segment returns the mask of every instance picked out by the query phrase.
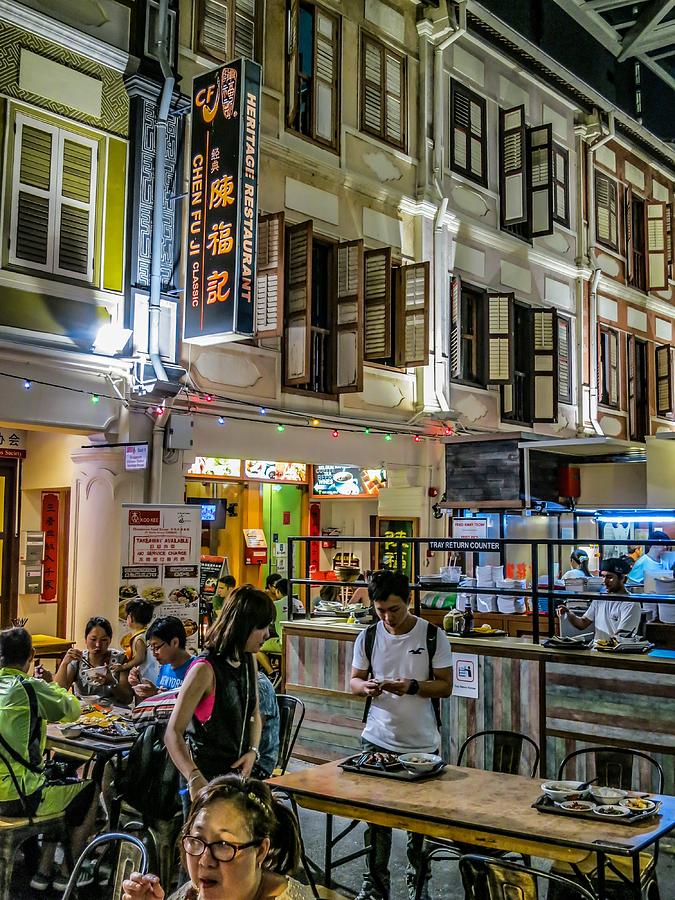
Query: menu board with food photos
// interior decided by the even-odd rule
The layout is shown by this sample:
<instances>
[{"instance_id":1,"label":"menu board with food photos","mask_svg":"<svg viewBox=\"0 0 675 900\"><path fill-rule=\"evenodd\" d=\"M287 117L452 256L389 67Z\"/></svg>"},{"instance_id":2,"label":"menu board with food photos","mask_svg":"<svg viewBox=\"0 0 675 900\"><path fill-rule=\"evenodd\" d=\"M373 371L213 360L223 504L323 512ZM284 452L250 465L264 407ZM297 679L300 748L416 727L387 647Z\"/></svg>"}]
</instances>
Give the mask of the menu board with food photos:
<instances>
[{"instance_id":1,"label":"menu board with food photos","mask_svg":"<svg viewBox=\"0 0 675 900\"><path fill-rule=\"evenodd\" d=\"M131 632L126 623L126 610L129 600L140 599L149 601L154 607L153 619L160 616L173 615L182 620L188 637L188 649L196 649L198 640L201 532L200 506L122 504L121 578L118 593L118 614L122 647L127 648Z\"/></svg>"},{"instance_id":2,"label":"menu board with food photos","mask_svg":"<svg viewBox=\"0 0 675 900\"><path fill-rule=\"evenodd\" d=\"M381 488L386 485L386 472L383 468L367 469L349 465L314 465L312 469L312 498L337 498L342 497L376 499Z\"/></svg>"}]
</instances>

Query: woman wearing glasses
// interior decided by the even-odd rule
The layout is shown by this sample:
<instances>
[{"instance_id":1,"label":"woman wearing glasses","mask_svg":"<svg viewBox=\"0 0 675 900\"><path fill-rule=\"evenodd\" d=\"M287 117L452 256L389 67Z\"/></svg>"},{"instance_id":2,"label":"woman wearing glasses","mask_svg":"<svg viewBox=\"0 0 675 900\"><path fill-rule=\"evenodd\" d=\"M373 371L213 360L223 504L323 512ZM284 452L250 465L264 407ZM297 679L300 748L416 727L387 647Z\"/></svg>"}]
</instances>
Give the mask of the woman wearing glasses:
<instances>
[{"instance_id":1,"label":"woman wearing glasses","mask_svg":"<svg viewBox=\"0 0 675 900\"><path fill-rule=\"evenodd\" d=\"M181 835L181 857L190 879L189 883L172 895L171 900L303 900L310 896L303 886L286 875L299 865L300 842L296 820L292 812L274 798L268 786L256 780L227 776L218 778L199 791ZM134 873L123 884L123 900L161 900L166 896L157 876Z\"/></svg>"},{"instance_id":2,"label":"woman wearing glasses","mask_svg":"<svg viewBox=\"0 0 675 900\"><path fill-rule=\"evenodd\" d=\"M243 585L231 593L205 638L205 652L193 662L182 685L165 733L165 745L176 767L185 779L189 793L184 795L185 800L194 798L210 779L233 772L248 777L260 755L259 749L262 726L258 697L255 655L269 635L269 627L276 617L274 604L268 595L250 585Z\"/></svg>"}]
</instances>

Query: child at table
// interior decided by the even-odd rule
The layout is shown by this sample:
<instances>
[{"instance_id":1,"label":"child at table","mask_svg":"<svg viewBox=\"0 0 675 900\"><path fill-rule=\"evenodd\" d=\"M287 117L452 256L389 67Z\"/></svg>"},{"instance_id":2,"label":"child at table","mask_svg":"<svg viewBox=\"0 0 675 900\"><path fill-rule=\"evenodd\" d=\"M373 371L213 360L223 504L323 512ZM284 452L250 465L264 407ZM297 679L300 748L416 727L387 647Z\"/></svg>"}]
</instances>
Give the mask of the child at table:
<instances>
[{"instance_id":1,"label":"child at table","mask_svg":"<svg viewBox=\"0 0 675 900\"><path fill-rule=\"evenodd\" d=\"M149 657L147 650L146 631L154 613L154 607L152 603L140 598L129 600L125 607L126 617L126 623L131 633L122 638L122 646L125 651L125 662L111 668L115 672L127 672L138 666L140 677L154 681L152 674L158 667L153 657Z\"/></svg>"}]
</instances>

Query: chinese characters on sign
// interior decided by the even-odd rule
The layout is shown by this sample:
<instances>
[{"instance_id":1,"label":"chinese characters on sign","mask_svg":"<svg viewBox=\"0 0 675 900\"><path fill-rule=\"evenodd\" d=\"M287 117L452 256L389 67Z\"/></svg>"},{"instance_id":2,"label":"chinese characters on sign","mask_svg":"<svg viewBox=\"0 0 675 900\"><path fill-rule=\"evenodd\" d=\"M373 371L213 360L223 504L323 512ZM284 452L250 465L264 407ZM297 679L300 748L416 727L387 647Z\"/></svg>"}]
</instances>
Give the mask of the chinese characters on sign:
<instances>
[{"instance_id":1,"label":"chinese characters on sign","mask_svg":"<svg viewBox=\"0 0 675 900\"><path fill-rule=\"evenodd\" d=\"M25 431L8 428L0 428L0 458L26 459L26 433Z\"/></svg>"},{"instance_id":2,"label":"chinese characters on sign","mask_svg":"<svg viewBox=\"0 0 675 900\"><path fill-rule=\"evenodd\" d=\"M400 568L410 579L412 575L412 545L405 539L415 537L415 521L411 519L378 519L378 537L390 539L378 544L379 561L378 568L398 569L400 559Z\"/></svg>"},{"instance_id":3,"label":"chinese characters on sign","mask_svg":"<svg viewBox=\"0 0 675 900\"><path fill-rule=\"evenodd\" d=\"M185 339L202 345L254 334L254 320L260 84L260 66L250 60L240 59L195 79L193 84L191 162L190 166L187 285L185 311Z\"/></svg>"},{"instance_id":4,"label":"chinese characters on sign","mask_svg":"<svg viewBox=\"0 0 675 900\"><path fill-rule=\"evenodd\" d=\"M41 528L45 536L44 543L43 576L42 589L40 597L40 603L52 603L57 601L58 571L59 512L59 493L46 492L42 494L41 517Z\"/></svg>"}]
</instances>

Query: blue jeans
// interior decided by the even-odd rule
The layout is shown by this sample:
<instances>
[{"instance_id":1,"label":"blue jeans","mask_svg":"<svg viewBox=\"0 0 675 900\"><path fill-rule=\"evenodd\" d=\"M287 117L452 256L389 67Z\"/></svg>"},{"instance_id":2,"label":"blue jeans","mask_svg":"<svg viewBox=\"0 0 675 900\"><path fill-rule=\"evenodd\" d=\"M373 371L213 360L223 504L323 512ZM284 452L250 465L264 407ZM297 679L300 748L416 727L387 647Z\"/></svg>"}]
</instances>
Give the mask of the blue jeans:
<instances>
[{"instance_id":1,"label":"blue jeans","mask_svg":"<svg viewBox=\"0 0 675 900\"><path fill-rule=\"evenodd\" d=\"M364 835L364 844L370 847L370 851L366 856L366 865L361 890L368 893L373 898L388 900L390 891L390 878L389 863L392 841L392 828L368 823ZM406 879L409 884L414 883L419 865L424 836L413 832L407 832L407 856ZM364 751L392 752L384 748L362 739L361 743Z\"/></svg>"}]
</instances>

